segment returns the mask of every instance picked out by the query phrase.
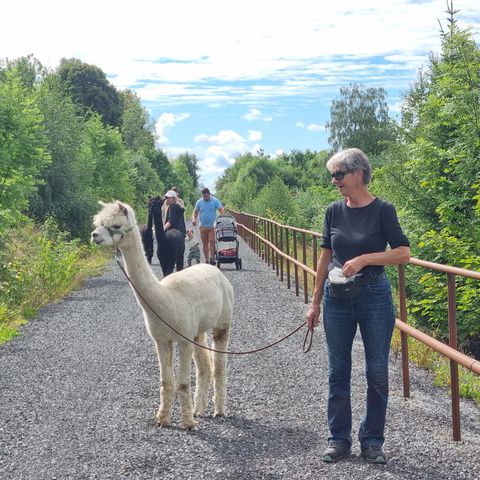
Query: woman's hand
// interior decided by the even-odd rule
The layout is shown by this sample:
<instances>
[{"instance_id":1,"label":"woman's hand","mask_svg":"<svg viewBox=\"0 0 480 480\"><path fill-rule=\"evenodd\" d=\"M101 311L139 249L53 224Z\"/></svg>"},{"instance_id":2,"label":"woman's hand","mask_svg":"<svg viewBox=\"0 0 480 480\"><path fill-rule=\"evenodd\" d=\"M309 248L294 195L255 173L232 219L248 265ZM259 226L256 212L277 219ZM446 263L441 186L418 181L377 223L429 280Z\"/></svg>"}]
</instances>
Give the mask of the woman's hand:
<instances>
[{"instance_id":1,"label":"woman's hand","mask_svg":"<svg viewBox=\"0 0 480 480\"><path fill-rule=\"evenodd\" d=\"M347 261L343 266L342 271L343 275L347 277L350 277L357 274L365 265L360 256Z\"/></svg>"},{"instance_id":2,"label":"woman's hand","mask_svg":"<svg viewBox=\"0 0 480 480\"><path fill-rule=\"evenodd\" d=\"M315 327L319 325L322 311L322 309L321 305L312 305L306 315L308 329L312 331Z\"/></svg>"}]
</instances>

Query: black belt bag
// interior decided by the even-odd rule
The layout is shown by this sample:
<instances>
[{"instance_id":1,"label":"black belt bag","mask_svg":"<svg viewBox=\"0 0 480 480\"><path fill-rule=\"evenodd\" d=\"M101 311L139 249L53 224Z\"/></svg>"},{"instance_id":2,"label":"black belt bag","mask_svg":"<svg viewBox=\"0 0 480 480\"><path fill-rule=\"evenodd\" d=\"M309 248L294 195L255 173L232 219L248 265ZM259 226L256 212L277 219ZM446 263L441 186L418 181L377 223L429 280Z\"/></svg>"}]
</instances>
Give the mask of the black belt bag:
<instances>
[{"instance_id":1,"label":"black belt bag","mask_svg":"<svg viewBox=\"0 0 480 480\"><path fill-rule=\"evenodd\" d=\"M370 274L368 275L364 275L357 277L352 281L344 283L329 283L329 290L330 296L336 299L346 301L355 299L359 297L361 293L364 286L370 284L378 282L384 275L383 273L375 275Z\"/></svg>"}]
</instances>

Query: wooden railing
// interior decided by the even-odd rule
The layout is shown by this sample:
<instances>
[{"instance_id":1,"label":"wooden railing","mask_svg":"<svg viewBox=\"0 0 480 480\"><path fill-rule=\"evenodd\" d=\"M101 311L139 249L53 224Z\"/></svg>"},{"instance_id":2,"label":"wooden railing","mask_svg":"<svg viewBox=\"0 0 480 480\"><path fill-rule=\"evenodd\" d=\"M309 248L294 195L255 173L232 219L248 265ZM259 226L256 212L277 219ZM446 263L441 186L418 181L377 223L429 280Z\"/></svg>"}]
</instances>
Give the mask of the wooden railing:
<instances>
[{"instance_id":1,"label":"wooden railing","mask_svg":"<svg viewBox=\"0 0 480 480\"><path fill-rule=\"evenodd\" d=\"M229 210L236 219L240 235L259 256L274 269L282 282L285 277L289 290L293 279L296 296L299 296L302 288L305 303L309 302L309 281L312 292L315 281L320 233L284 225L269 219ZM450 374L452 409L452 434L454 442L461 440L458 364L480 376L480 362L458 351L456 311L456 275L480 280L480 272L467 270L412 258L409 264L447 274L448 296L447 294L448 310L449 340L448 345L407 324L405 273L405 265L398 265L399 319L396 319L396 327L400 330L403 383L403 394L405 398L410 398L409 362L407 337L409 336L421 342L448 359L450 363Z\"/></svg>"}]
</instances>

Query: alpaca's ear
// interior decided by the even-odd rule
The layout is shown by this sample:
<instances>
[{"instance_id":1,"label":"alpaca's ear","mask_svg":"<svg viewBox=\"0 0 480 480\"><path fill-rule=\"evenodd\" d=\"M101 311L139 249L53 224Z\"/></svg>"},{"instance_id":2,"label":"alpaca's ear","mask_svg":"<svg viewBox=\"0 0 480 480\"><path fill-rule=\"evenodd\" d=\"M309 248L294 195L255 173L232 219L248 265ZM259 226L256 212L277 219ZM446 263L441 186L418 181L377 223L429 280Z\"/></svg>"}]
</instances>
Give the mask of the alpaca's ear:
<instances>
[{"instance_id":1,"label":"alpaca's ear","mask_svg":"<svg viewBox=\"0 0 480 480\"><path fill-rule=\"evenodd\" d=\"M97 202L103 207L107 205L106 203L100 200Z\"/></svg>"},{"instance_id":2,"label":"alpaca's ear","mask_svg":"<svg viewBox=\"0 0 480 480\"><path fill-rule=\"evenodd\" d=\"M119 207L126 217L128 218L128 210L126 206L119 201L117 201L117 203Z\"/></svg>"}]
</instances>

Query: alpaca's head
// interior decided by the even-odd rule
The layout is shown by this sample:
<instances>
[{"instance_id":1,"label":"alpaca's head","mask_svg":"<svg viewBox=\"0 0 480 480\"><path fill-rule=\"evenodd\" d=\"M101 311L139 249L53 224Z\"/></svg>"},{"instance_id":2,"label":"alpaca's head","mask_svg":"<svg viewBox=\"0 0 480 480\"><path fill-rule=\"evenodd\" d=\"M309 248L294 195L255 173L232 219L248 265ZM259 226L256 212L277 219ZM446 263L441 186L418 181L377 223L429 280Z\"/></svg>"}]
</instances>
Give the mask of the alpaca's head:
<instances>
[{"instance_id":1,"label":"alpaca's head","mask_svg":"<svg viewBox=\"0 0 480 480\"><path fill-rule=\"evenodd\" d=\"M94 218L93 223L96 228L91 235L91 241L98 245L110 247L121 247L123 242L127 242L126 235L136 228L136 224L135 215L133 209L128 205L119 201L108 203L99 202L103 208Z\"/></svg>"}]
</instances>

